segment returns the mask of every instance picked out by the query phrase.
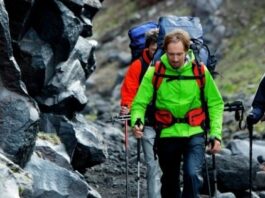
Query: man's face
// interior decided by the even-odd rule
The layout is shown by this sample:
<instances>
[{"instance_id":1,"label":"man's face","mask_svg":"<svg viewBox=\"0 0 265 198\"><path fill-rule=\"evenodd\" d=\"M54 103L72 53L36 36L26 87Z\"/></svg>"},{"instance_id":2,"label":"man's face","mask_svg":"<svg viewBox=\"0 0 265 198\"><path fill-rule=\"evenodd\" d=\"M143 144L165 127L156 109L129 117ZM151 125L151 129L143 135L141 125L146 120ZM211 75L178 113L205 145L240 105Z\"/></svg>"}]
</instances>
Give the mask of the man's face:
<instances>
[{"instance_id":1,"label":"man's face","mask_svg":"<svg viewBox=\"0 0 265 198\"><path fill-rule=\"evenodd\" d=\"M184 47L181 41L176 41L178 42L172 42L168 44L166 52L170 65L175 68L179 68L184 64L185 60L186 53L184 49Z\"/></svg>"},{"instance_id":2,"label":"man's face","mask_svg":"<svg viewBox=\"0 0 265 198\"><path fill-rule=\"evenodd\" d=\"M151 43L148 48L149 56L152 57L153 57L155 52L157 48L157 43Z\"/></svg>"}]
</instances>

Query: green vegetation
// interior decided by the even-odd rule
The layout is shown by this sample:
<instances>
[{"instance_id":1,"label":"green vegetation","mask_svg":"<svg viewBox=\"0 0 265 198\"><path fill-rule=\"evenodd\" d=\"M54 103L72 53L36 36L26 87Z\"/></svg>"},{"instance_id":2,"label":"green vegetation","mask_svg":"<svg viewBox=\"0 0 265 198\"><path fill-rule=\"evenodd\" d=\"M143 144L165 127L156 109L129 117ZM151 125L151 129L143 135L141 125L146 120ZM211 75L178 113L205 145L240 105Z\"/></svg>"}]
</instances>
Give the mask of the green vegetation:
<instances>
[{"instance_id":1,"label":"green vegetation","mask_svg":"<svg viewBox=\"0 0 265 198\"><path fill-rule=\"evenodd\" d=\"M242 6L248 6L248 9L242 9L245 10L251 10L247 13L243 13L245 14L245 23L240 23L237 18L228 22L228 28L234 27L234 31L236 32L233 37L229 38L227 41L228 45L224 51L224 55L219 63L218 62L217 69L220 73L220 77L217 77L216 81L221 92L223 96L229 97L234 96L238 94L244 94L246 98L251 96L251 95L255 94L258 84L261 78L264 73L265 53L264 46L265 48L265 36L264 38L265 31L264 24L265 20L264 13L262 7L252 7L247 3ZM255 127L255 131L260 132L264 132L264 122L259 122ZM232 131L236 131L234 123L230 126L226 126ZM232 10L227 11L231 13L237 12ZM233 6L235 10L237 6Z\"/></svg>"},{"instance_id":2,"label":"green vegetation","mask_svg":"<svg viewBox=\"0 0 265 198\"><path fill-rule=\"evenodd\" d=\"M25 189L22 187L20 185L18 191L19 189L19 195L21 196L23 193Z\"/></svg>"},{"instance_id":3,"label":"green vegetation","mask_svg":"<svg viewBox=\"0 0 265 198\"><path fill-rule=\"evenodd\" d=\"M56 145L57 145L61 143L60 139L55 133L51 133L39 132L37 136L39 136L37 137L43 140L46 140Z\"/></svg>"},{"instance_id":4,"label":"green vegetation","mask_svg":"<svg viewBox=\"0 0 265 198\"><path fill-rule=\"evenodd\" d=\"M244 25L241 25L235 21L231 25L236 29L237 33L232 37L228 41L229 44L225 50L224 56L218 65L218 70L221 74L222 78L217 78L217 82L223 95L228 95L242 92L247 95L254 94L257 88L258 83L264 72L264 67L265 59L264 57L265 53L264 49L265 45L265 36L264 38L265 31L264 24L265 18L263 17L263 13L262 9L256 10L248 13L248 23Z\"/></svg>"},{"instance_id":5,"label":"green vegetation","mask_svg":"<svg viewBox=\"0 0 265 198\"><path fill-rule=\"evenodd\" d=\"M95 114L89 114L85 115L85 118L90 121L96 121L97 117L97 115Z\"/></svg>"},{"instance_id":6,"label":"green vegetation","mask_svg":"<svg viewBox=\"0 0 265 198\"><path fill-rule=\"evenodd\" d=\"M96 16L93 23L94 24L93 28L93 32L99 34L95 37L99 37L101 36L105 33L120 26L121 25L127 20L132 17L132 16L136 11L137 9L134 1L123 0L119 0L118 3L111 3L112 1L104 3L103 2L103 7Z\"/></svg>"},{"instance_id":7,"label":"green vegetation","mask_svg":"<svg viewBox=\"0 0 265 198\"><path fill-rule=\"evenodd\" d=\"M21 171L19 167L17 166L9 166L10 170L14 173L19 173Z\"/></svg>"}]
</instances>

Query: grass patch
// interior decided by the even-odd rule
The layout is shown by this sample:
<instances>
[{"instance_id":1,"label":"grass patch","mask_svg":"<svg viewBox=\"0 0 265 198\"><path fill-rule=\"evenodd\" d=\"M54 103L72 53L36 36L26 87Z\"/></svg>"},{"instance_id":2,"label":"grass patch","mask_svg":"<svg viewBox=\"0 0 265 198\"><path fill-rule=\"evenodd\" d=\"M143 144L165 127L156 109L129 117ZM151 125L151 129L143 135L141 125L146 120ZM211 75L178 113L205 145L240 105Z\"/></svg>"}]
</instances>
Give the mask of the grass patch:
<instances>
[{"instance_id":1,"label":"grass patch","mask_svg":"<svg viewBox=\"0 0 265 198\"><path fill-rule=\"evenodd\" d=\"M132 17L132 16L136 11L137 9L134 1L123 0L119 0L119 3L108 4L103 2L103 8L98 12L93 21L93 32L97 34L94 36L98 38L101 36L105 33L120 26L122 24L127 20Z\"/></svg>"},{"instance_id":2,"label":"grass patch","mask_svg":"<svg viewBox=\"0 0 265 198\"><path fill-rule=\"evenodd\" d=\"M97 115L95 114L89 114L85 115L86 120L92 121L96 121L97 119Z\"/></svg>"},{"instance_id":3,"label":"grass patch","mask_svg":"<svg viewBox=\"0 0 265 198\"><path fill-rule=\"evenodd\" d=\"M225 51L224 57L217 66L220 73L222 77L216 80L221 92L225 95L235 93L242 92L246 94L254 94L257 88L259 82L264 72L264 66L265 60L264 56L265 52L264 50L265 44L265 36L264 38L265 30L264 25L265 21L265 17L263 17L262 11L257 10L251 14L249 21L249 25L242 27L241 31L234 36L230 38L228 42L230 43Z\"/></svg>"},{"instance_id":4,"label":"grass patch","mask_svg":"<svg viewBox=\"0 0 265 198\"><path fill-rule=\"evenodd\" d=\"M39 138L43 140L49 141L50 142L54 144L55 145L57 145L61 143L60 139L55 133L51 133L39 132L37 136Z\"/></svg>"}]
</instances>

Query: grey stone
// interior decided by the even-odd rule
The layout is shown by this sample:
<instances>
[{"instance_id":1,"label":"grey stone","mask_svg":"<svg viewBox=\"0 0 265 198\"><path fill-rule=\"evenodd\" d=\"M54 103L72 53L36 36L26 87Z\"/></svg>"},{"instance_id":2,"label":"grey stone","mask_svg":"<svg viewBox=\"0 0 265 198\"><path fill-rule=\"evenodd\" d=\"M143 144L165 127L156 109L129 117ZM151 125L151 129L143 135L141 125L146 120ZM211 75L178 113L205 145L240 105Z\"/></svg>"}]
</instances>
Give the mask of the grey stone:
<instances>
[{"instance_id":1,"label":"grey stone","mask_svg":"<svg viewBox=\"0 0 265 198\"><path fill-rule=\"evenodd\" d=\"M107 157L107 153L106 146L104 143L103 138L100 132L96 127L92 125L88 125L88 124L85 120L82 115L76 115L76 122L72 122L66 119L61 120L60 127L58 133L62 141L65 145L68 153L71 158L71 163L76 170L83 171L87 168L104 162Z\"/></svg>"},{"instance_id":2,"label":"grey stone","mask_svg":"<svg viewBox=\"0 0 265 198\"><path fill-rule=\"evenodd\" d=\"M248 157L249 157L249 141L245 140L241 140L235 139L236 140L232 140L227 144L227 148L230 149L233 155L242 155ZM254 140L252 144L252 155L254 160L256 161L258 156L263 156L263 158L265 157L264 152L265 154L265 146L264 142Z\"/></svg>"},{"instance_id":3,"label":"grey stone","mask_svg":"<svg viewBox=\"0 0 265 198\"><path fill-rule=\"evenodd\" d=\"M31 198L32 196L33 188L32 190L33 180L31 174L22 169L0 153L0 190L1 194L0 196L6 198Z\"/></svg>"},{"instance_id":4,"label":"grey stone","mask_svg":"<svg viewBox=\"0 0 265 198\"><path fill-rule=\"evenodd\" d=\"M30 16L35 0L22 0L24 1L18 0L11 0L13 1L8 0L4 0L6 9L7 9L9 15L10 21L10 29L11 35L13 40L19 41L25 32L25 27L27 27L29 25L30 21Z\"/></svg>"},{"instance_id":5,"label":"grey stone","mask_svg":"<svg viewBox=\"0 0 265 198\"><path fill-rule=\"evenodd\" d=\"M20 56L18 56L18 62L20 65L24 83L26 84L29 94L33 97L37 95L40 95L43 87L53 75L55 69L53 64L54 56L53 51L51 45L47 43L40 39L35 30L31 28L25 35L22 40L18 43L19 49Z\"/></svg>"},{"instance_id":6,"label":"grey stone","mask_svg":"<svg viewBox=\"0 0 265 198\"><path fill-rule=\"evenodd\" d=\"M217 155L215 156L216 160L216 165L217 179L218 189L222 192L234 192L238 191L247 190L249 187L249 158L242 155ZM209 173L211 185L211 189L214 189L213 182L212 160L211 156L207 156L207 162L209 170ZM252 162L252 177L254 182L255 176L256 178L256 173L259 169L257 162L253 161ZM207 181L205 169L204 170L204 181ZM203 184L205 185L208 183L206 182ZM204 188L207 189L206 185Z\"/></svg>"},{"instance_id":7,"label":"grey stone","mask_svg":"<svg viewBox=\"0 0 265 198\"><path fill-rule=\"evenodd\" d=\"M35 148L35 152L38 152L38 154L41 154L42 158L50 161L60 166L69 170L72 170L72 166L70 164L70 158L65 149L65 147L62 143L58 143L56 144L53 142L47 140L37 139ZM56 136L55 134L52 135ZM48 135L50 134L45 134ZM58 138L59 140L59 137Z\"/></svg>"},{"instance_id":8,"label":"grey stone","mask_svg":"<svg viewBox=\"0 0 265 198\"><path fill-rule=\"evenodd\" d=\"M29 162L24 169L32 174L33 178L33 197L46 198L46 197L53 198L75 197L84 198L90 197L97 198L102 197L86 183L80 176L81 175L74 172L58 166L52 162L44 160L39 157L35 154L34 154Z\"/></svg>"}]
</instances>

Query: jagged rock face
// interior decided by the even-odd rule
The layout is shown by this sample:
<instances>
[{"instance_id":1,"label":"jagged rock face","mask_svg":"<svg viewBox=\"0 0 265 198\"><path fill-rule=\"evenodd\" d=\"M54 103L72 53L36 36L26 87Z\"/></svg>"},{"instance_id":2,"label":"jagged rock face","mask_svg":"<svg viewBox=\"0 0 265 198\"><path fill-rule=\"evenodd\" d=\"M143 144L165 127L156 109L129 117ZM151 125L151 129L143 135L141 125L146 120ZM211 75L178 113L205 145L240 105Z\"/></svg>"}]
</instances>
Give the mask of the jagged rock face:
<instances>
[{"instance_id":1,"label":"jagged rock face","mask_svg":"<svg viewBox=\"0 0 265 198\"><path fill-rule=\"evenodd\" d=\"M36 125L39 118L39 113L37 105L27 93L24 84L21 79L21 74L20 69L13 55L11 40L8 23L8 17L3 1L0 1L0 76L0 128L1 132L0 134L1 138L0 142L0 146L5 154L14 162L22 166L27 162L33 150L37 130Z\"/></svg>"},{"instance_id":2,"label":"jagged rock face","mask_svg":"<svg viewBox=\"0 0 265 198\"><path fill-rule=\"evenodd\" d=\"M61 116L56 116L56 117L49 115L44 115L50 122L58 132L57 133L60 139L65 146L65 148L70 158L71 163L74 169L82 172L87 168L105 162L107 155L107 147L104 140L102 135L103 129L96 125L91 122L86 121L84 117L80 114L77 114L74 121Z\"/></svg>"},{"instance_id":3,"label":"jagged rock face","mask_svg":"<svg viewBox=\"0 0 265 198\"><path fill-rule=\"evenodd\" d=\"M97 11L101 8L101 1L97 0L25 0L21 1L17 0L10 1L6 0L6 7L10 17L10 31L12 36L14 56L21 70L21 78L25 84L29 94L35 99L39 105L41 112L49 112L64 115L71 117L74 112L82 110L88 99L85 97L85 81L95 69L95 60L94 51L97 44L95 41L84 39L92 34L92 20Z\"/></svg>"},{"instance_id":4,"label":"jagged rock face","mask_svg":"<svg viewBox=\"0 0 265 198\"><path fill-rule=\"evenodd\" d=\"M39 117L38 113L37 108L33 106L32 102L26 97L10 91L2 87L0 97L0 116L1 114L0 123L1 132L0 135L0 144L2 149L9 158L9 159L23 167L28 160L33 150L37 133L37 121Z\"/></svg>"},{"instance_id":5,"label":"jagged rock face","mask_svg":"<svg viewBox=\"0 0 265 198\"><path fill-rule=\"evenodd\" d=\"M98 42L84 38L92 35L92 20L97 11L101 8L101 1L95 0L14 0L7 0L5 1L0 1L0 40L1 44L0 49L0 85L1 89L0 98L0 125L1 135L0 146L9 158L23 167L26 163L32 153L38 130L43 130L38 128L39 114L43 112L58 114L72 118L75 112L83 109L88 100L85 94L86 89L85 82L95 68L95 60L94 51Z\"/></svg>"},{"instance_id":6,"label":"jagged rock face","mask_svg":"<svg viewBox=\"0 0 265 198\"><path fill-rule=\"evenodd\" d=\"M84 179L71 169L84 169L103 162L106 158L106 149L102 143L102 137L91 130L86 130L90 127L85 121L81 123L74 119L76 111L82 111L88 100L86 94L86 80L94 70L96 62L94 52L98 42L85 38L92 35L92 19L101 6L101 0L0 0L0 109L0 151L13 162L26 169L33 175L33 184L29 183L29 190L22 192L19 183L14 180L10 180L12 192L0 185L1 192L6 192L5 197L31 197L30 193L34 197L63 197L67 196L74 197L91 197L100 198L99 194L88 186ZM64 135L71 138L64 142L66 146L73 141L77 141L67 159L58 155L52 150L47 151L45 147L35 146L38 131L44 131L43 124L39 124L40 118L45 113L50 114L50 120L55 120L54 127L56 133L62 132L58 126L62 120L56 120L55 116L63 117L71 123L72 133L66 134L70 131L63 131ZM32 155L34 148L38 152L51 154L44 160ZM2 170L4 178L9 176L6 164ZM84 159L83 163L77 163L80 159ZM78 127L78 123L83 125ZM52 130L48 128L46 132ZM57 182L59 177L61 181Z\"/></svg>"}]
</instances>

